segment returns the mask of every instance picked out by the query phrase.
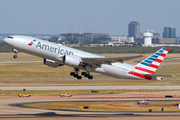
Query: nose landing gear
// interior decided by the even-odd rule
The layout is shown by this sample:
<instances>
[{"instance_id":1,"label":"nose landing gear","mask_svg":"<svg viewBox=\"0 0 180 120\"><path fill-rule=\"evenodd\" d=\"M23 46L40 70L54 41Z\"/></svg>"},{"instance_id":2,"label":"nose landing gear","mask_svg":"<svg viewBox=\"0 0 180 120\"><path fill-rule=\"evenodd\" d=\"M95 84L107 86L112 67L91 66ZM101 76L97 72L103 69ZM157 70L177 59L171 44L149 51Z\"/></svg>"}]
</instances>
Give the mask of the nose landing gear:
<instances>
[{"instance_id":1,"label":"nose landing gear","mask_svg":"<svg viewBox=\"0 0 180 120\"><path fill-rule=\"evenodd\" d=\"M13 56L15 59L18 58L17 54L19 51L14 48L12 50L14 51L15 55Z\"/></svg>"}]
</instances>

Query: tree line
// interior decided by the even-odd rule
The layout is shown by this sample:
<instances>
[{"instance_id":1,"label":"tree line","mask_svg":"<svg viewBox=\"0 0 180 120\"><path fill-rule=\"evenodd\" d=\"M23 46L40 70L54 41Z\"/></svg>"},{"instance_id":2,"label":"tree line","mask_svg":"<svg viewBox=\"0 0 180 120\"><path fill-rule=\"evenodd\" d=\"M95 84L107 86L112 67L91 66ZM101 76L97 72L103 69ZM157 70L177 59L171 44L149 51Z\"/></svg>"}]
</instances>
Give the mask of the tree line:
<instances>
[{"instance_id":1,"label":"tree line","mask_svg":"<svg viewBox=\"0 0 180 120\"><path fill-rule=\"evenodd\" d=\"M95 47L89 47L81 46L79 47L73 47L73 48L85 51L92 53L97 53L101 54L102 53L139 53L144 54L149 53L153 53L162 48L163 47L138 47L122 46L113 46L115 47L111 46ZM12 49L8 46L3 43L1 43L0 46L0 52L12 52ZM166 47L170 49L169 53L180 53L180 47L168 47L170 46Z\"/></svg>"},{"instance_id":2,"label":"tree line","mask_svg":"<svg viewBox=\"0 0 180 120\"><path fill-rule=\"evenodd\" d=\"M98 54L105 53L139 53L144 54L149 53L153 53L157 51L163 47L136 47L124 46L112 47L108 46L100 47L87 47L81 46L79 47L75 47L73 48L77 49L93 53L100 53ZM170 46L166 47L170 49L169 53L180 53L180 47L168 47Z\"/></svg>"}]
</instances>

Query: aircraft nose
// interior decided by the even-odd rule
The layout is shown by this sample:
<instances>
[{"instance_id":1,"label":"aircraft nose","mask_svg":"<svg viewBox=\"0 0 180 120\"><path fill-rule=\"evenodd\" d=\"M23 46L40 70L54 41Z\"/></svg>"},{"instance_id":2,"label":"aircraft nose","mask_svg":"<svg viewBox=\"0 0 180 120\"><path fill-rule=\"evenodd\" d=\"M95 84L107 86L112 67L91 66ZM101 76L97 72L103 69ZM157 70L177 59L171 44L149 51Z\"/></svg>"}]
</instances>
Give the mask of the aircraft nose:
<instances>
[{"instance_id":1,"label":"aircraft nose","mask_svg":"<svg viewBox=\"0 0 180 120\"><path fill-rule=\"evenodd\" d=\"M6 43L10 42L12 38L13 39L14 38L9 36L3 39L5 40L2 40Z\"/></svg>"},{"instance_id":2,"label":"aircraft nose","mask_svg":"<svg viewBox=\"0 0 180 120\"><path fill-rule=\"evenodd\" d=\"M6 44L7 42L7 38L4 38L3 40Z\"/></svg>"}]
</instances>

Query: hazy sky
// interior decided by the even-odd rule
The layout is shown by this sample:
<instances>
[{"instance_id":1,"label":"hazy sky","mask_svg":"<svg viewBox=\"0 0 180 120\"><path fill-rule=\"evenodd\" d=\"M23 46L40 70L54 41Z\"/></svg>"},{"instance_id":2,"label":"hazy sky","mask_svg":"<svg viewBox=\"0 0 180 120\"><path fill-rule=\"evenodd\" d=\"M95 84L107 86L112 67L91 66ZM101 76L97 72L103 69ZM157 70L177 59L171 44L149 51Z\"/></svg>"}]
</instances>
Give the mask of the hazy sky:
<instances>
[{"instance_id":1,"label":"hazy sky","mask_svg":"<svg viewBox=\"0 0 180 120\"><path fill-rule=\"evenodd\" d=\"M93 32L104 32L104 27L105 26L99 26L104 24L111 25L118 25L116 26L107 26L107 32L112 34L121 35L128 35L128 24L132 21L138 21L140 24L141 32L144 32L146 30L154 30L162 35L163 30L164 26L176 28L176 35L180 36L179 30L180 28L180 0L0 0L0 33L6 33L25 34L31 31L32 34L40 34L38 33L47 34L45 33L54 34L67 33L71 30L65 28L72 26L74 29L71 31L76 33L79 31L78 26L73 26L75 24L94 24L81 26L81 32L91 32L85 29L92 28L103 28L98 30L93 30Z\"/></svg>"}]
</instances>

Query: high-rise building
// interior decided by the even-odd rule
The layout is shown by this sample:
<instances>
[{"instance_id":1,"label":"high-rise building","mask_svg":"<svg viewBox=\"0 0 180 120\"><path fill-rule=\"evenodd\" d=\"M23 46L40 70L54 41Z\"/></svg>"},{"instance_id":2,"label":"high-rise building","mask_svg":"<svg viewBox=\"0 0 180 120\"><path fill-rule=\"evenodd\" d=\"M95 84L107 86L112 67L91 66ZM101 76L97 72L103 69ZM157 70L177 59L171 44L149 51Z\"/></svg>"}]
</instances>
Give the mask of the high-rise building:
<instances>
[{"instance_id":1,"label":"high-rise building","mask_svg":"<svg viewBox=\"0 0 180 120\"><path fill-rule=\"evenodd\" d=\"M134 37L134 39L141 37L140 36L140 24L136 21L131 21L133 22L129 23L128 28L128 37Z\"/></svg>"},{"instance_id":2,"label":"high-rise building","mask_svg":"<svg viewBox=\"0 0 180 120\"><path fill-rule=\"evenodd\" d=\"M175 28L171 28L170 34L170 38L176 38L176 29Z\"/></svg>"},{"instance_id":3,"label":"high-rise building","mask_svg":"<svg viewBox=\"0 0 180 120\"><path fill-rule=\"evenodd\" d=\"M168 27L164 27L163 39L164 38L176 38L176 29L174 28Z\"/></svg>"}]
</instances>

